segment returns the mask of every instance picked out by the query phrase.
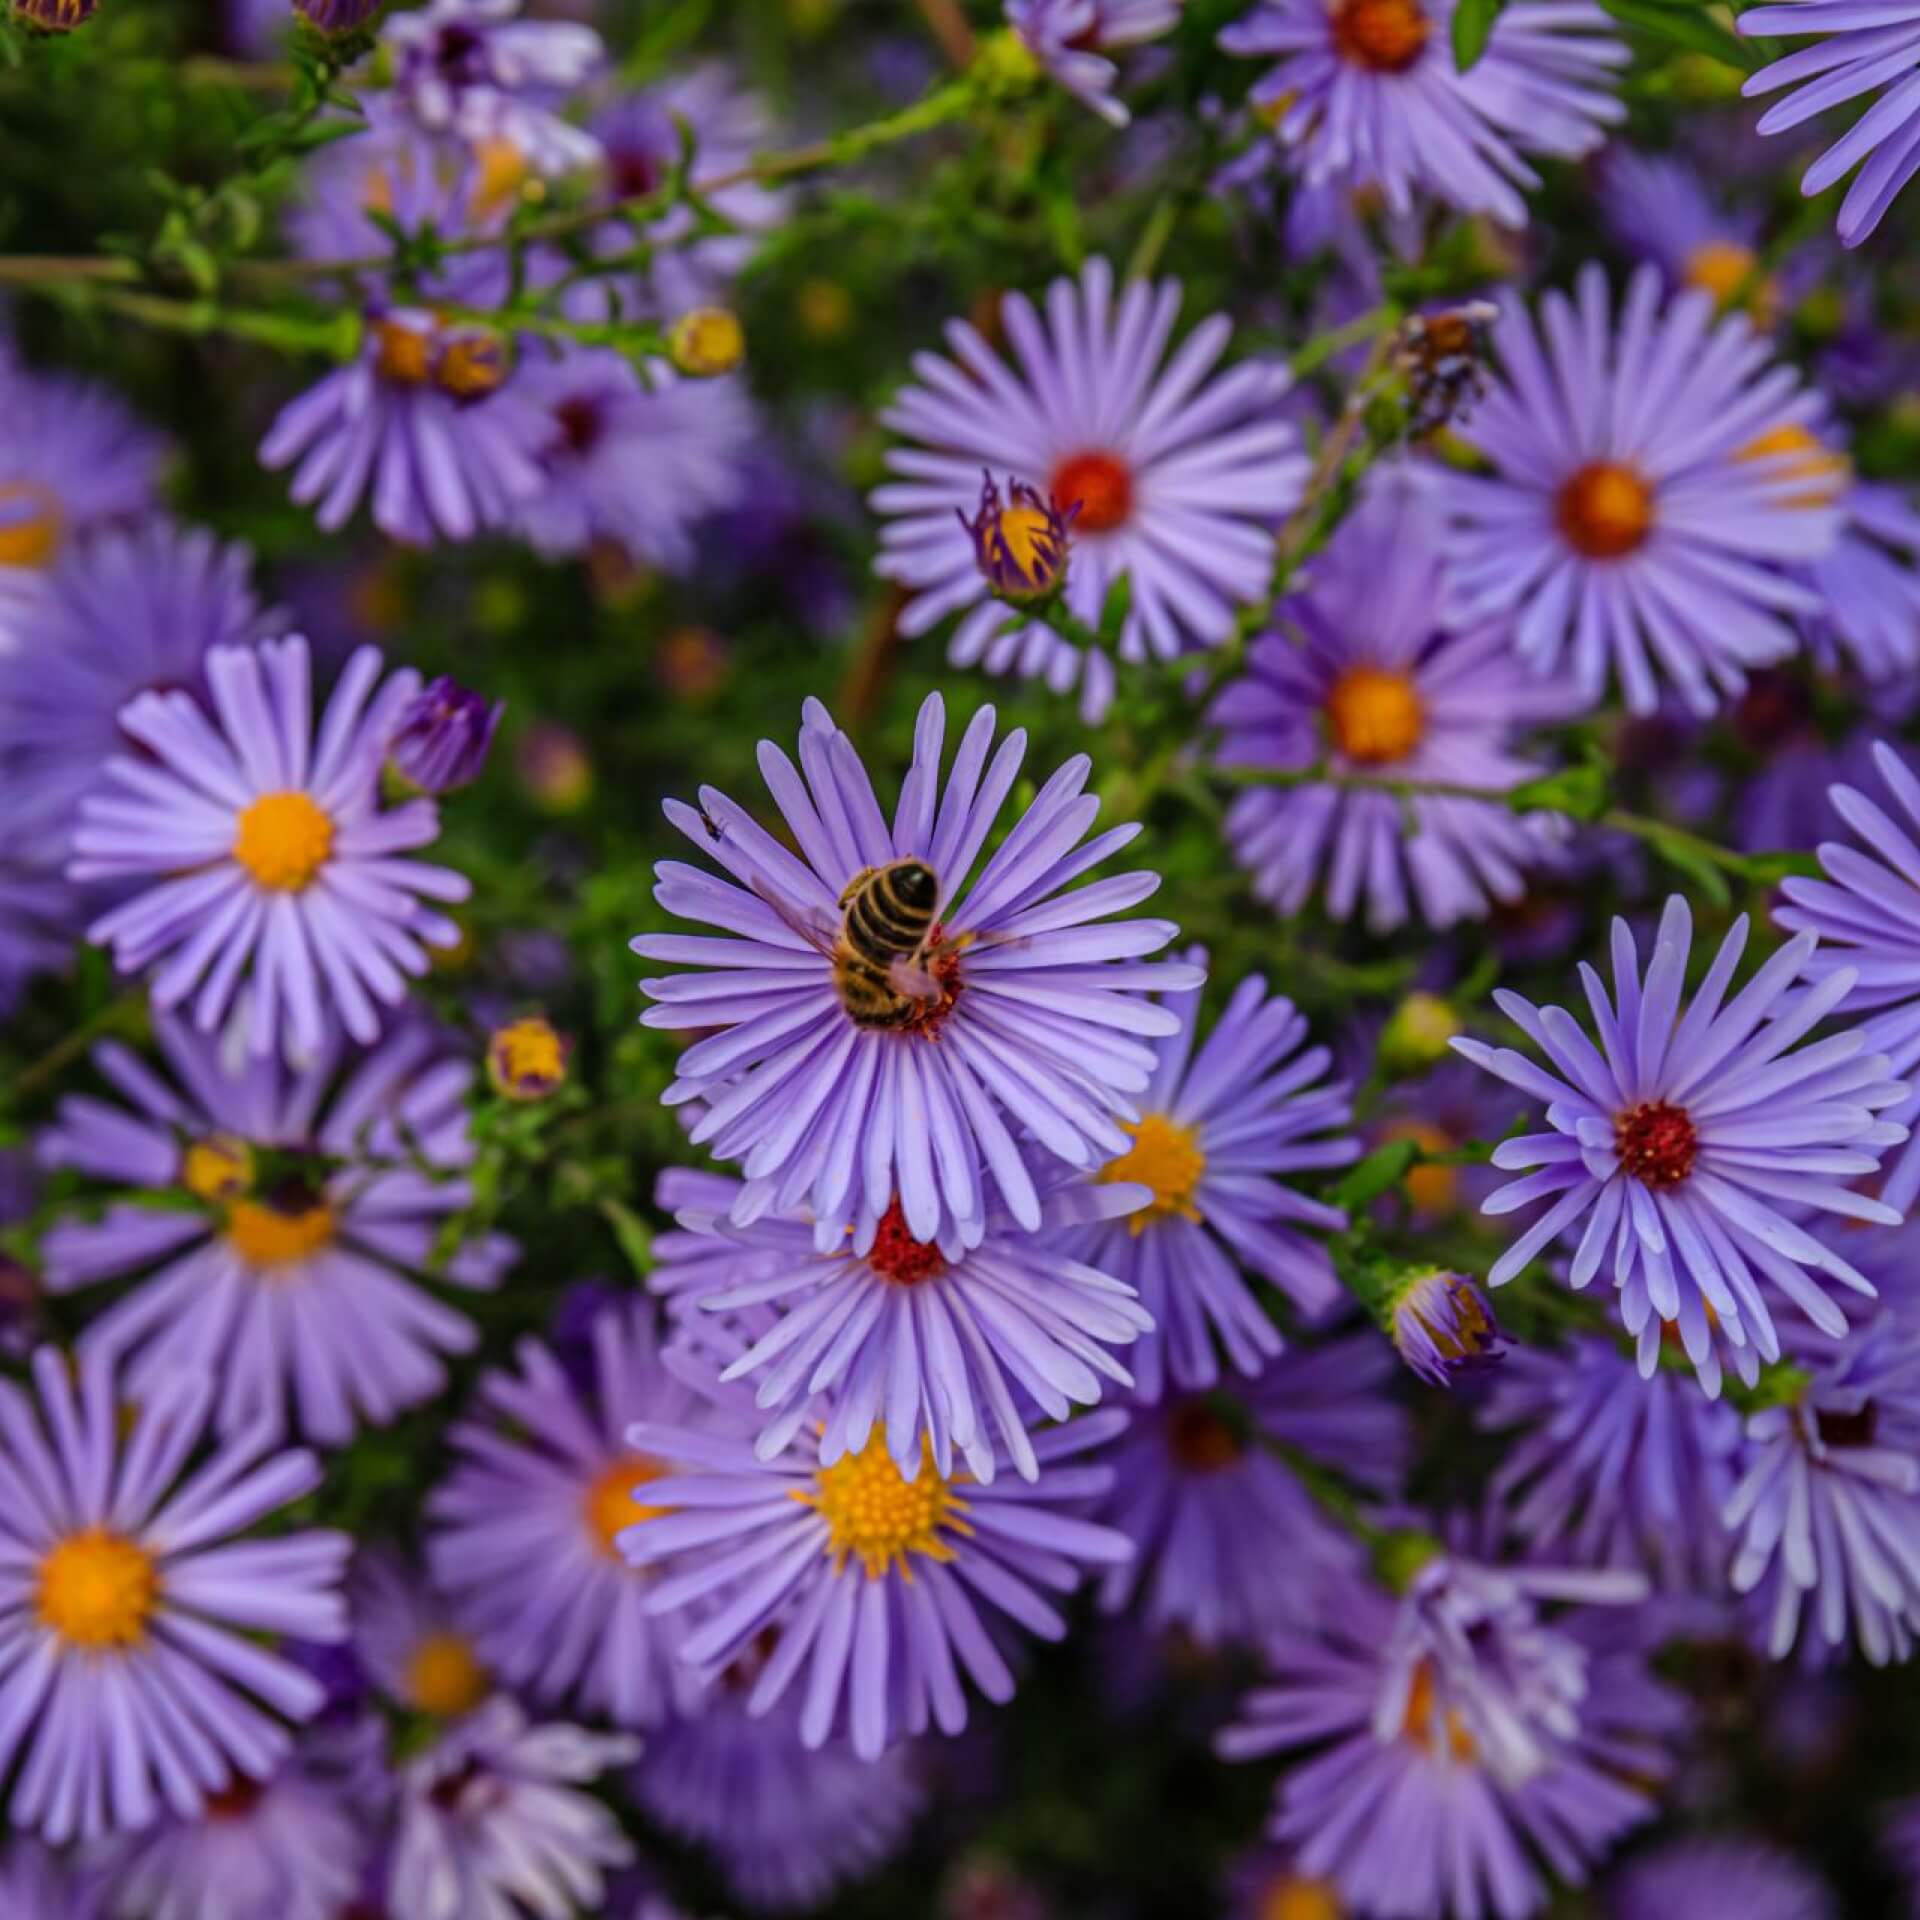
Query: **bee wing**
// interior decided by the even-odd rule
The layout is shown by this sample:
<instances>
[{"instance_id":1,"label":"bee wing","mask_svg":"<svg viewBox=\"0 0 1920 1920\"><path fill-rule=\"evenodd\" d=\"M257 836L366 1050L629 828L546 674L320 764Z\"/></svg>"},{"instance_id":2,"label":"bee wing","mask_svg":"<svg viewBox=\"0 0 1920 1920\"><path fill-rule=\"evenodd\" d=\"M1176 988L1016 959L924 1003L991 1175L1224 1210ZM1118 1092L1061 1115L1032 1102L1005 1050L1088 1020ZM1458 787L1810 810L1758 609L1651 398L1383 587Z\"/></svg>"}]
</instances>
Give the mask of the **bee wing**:
<instances>
[{"instance_id":1,"label":"bee wing","mask_svg":"<svg viewBox=\"0 0 1920 1920\"><path fill-rule=\"evenodd\" d=\"M780 898L777 892L757 873L749 873L746 877L751 890L795 933L824 954L832 955L840 934L840 924L820 910L800 910Z\"/></svg>"},{"instance_id":2,"label":"bee wing","mask_svg":"<svg viewBox=\"0 0 1920 1920\"><path fill-rule=\"evenodd\" d=\"M932 1000L941 997L943 988L928 969L923 955L903 955L895 958L889 965L888 980L893 989L907 999Z\"/></svg>"}]
</instances>

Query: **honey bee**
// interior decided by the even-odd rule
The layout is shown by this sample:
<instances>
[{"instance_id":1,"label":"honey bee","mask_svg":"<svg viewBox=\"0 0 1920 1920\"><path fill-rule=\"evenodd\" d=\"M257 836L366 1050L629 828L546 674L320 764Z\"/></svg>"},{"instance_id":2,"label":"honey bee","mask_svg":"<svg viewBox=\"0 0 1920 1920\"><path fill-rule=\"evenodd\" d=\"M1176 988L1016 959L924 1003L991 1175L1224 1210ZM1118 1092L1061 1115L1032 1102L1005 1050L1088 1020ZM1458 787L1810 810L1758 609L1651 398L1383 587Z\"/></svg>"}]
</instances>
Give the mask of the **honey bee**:
<instances>
[{"instance_id":1,"label":"honey bee","mask_svg":"<svg viewBox=\"0 0 1920 1920\"><path fill-rule=\"evenodd\" d=\"M1408 378L1410 413L1408 432L1419 439L1466 415L1473 402L1484 395L1484 364L1487 356L1488 331L1499 312L1490 302L1472 301L1456 307L1408 319L1401 331L1394 360Z\"/></svg>"},{"instance_id":2,"label":"honey bee","mask_svg":"<svg viewBox=\"0 0 1920 1920\"><path fill-rule=\"evenodd\" d=\"M906 858L857 873L839 896L844 919L832 950L833 980L842 1004L855 1025L875 1030L910 1027L925 1018L946 991L932 967L958 948L958 943L930 943L939 887L935 872L921 860Z\"/></svg>"}]
</instances>

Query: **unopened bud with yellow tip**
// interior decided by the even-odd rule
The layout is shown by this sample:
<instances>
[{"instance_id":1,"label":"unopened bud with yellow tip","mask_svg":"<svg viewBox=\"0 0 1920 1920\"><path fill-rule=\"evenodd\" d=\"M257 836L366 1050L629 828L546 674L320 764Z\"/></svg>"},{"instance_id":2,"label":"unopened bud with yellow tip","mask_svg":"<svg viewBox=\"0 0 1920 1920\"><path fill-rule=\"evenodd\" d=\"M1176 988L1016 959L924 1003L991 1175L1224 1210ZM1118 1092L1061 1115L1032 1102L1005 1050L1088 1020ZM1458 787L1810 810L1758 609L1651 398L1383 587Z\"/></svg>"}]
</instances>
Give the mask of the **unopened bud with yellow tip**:
<instances>
[{"instance_id":1,"label":"unopened bud with yellow tip","mask_svg":"<svg viewBox=\"0 0 1920 1920\"><path fill-rule=\"evenodd\" d=\"M563 1084L567 1070L568 1042L543 1016L528 1016L492 1033L485 1058L489 1082L501 1097L514 1102L532 1102L547 1098Z\"/></svg>"},{"instance_id":2,"label":"unopened bud with yellow tip","mask_svg":"<svg viewBox=\"0 0 1920 1920\"><path fill-rule=\"evenodd\" d=\"M1452 1040L1463 1031L1459 1016L1449 1002L1430 992L1416 991L1408 994L1392 1012L1380 1036L1379 1059L1383 1071L1395 1077L1418 1072L1437 1064L1447 1057Z\"/></svg>"},{"instance_id":3,"label":"unopened bud with yellow tip","mask_svg":"<svg viewBox=\"0 0 1920 1920\"><path fill-rule=\"evenodd\" d=\"M744 330L738 316L728 309L708 306L692 309L674 322L668 333L668 351L673 365L682 373L699 378L715 378L731 372L743 361L746 346Z\"/></svg>"}]
</instances>

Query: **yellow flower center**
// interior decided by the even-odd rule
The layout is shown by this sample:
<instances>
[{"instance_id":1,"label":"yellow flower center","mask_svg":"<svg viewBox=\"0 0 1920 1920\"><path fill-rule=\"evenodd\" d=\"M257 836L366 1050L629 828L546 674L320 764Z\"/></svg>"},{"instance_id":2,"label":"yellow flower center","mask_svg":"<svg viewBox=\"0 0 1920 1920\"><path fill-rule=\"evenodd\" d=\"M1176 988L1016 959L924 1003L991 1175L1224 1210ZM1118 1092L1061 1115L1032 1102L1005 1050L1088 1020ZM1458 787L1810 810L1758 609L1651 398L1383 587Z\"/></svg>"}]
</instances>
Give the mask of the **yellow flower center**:
<instances>
[{"instance_id":1,"label":"yellow flower center","mask_svg":"<svg viewBox=\"0 0 1920 1920\"><path fill-rule=\"evenodd\" d=\"M1435 1689L1431 1663L1423 1658L1415 1669L1402 1730L1403 1736L1431 1754L1434 1746ZM1453 1758L1464 1765L1475 1758L1475 1744L1457 1710L1448 1708L1445 1719L1446 1738Z\"/></svg>"},{"instance_id":2,"label":"yellow flower center","mask_svg":"<svg viewBox=\"0 0 1920 1920\"><path fill-rule=\"evenodd\" d=\"M660 1462L640 1454L620 1456L591 1482L585 1500L586 1525L600 1553L611 1559L621 1559L614 1540L622 1531L673 1510L668 1506L643 1503L636 1496L636 1489L664 1476L667 1470Z\"/></svg>"},{"instance_id":3,"label":"yellow flower center","mask_svg":"<svg viewBox=\"0 0 1920 1920\"><path fill-rule=\"evenodd\" d=\"M1345 1911L1331 1882L1316 1879L1308 1880L1285 1873L1261 1895L1257 1920L1342 1920Z\"/></svg>"},{"instance_id":4,"label":"yellow flower center","mask_svg":"<svg viewBox=\"0 0 1920 1920\"><path fill-rule=\"evenodd\" d=\"M288 1212L244 1198L234 1201L227 1212L226 1235L229 1245L244 1262L255 1269L270 1269L290 1265L310 1257L331 1242L335 1226L332 1210L324 1204Z\"/></svg>"},{"instance_id":5,"label":"yellow flower center","mask_svg":"<svg viewBox=\"0 0 1920 1920\"><path fill-rule=\"evenodd\" d=\"M1694 249L1685 262L1684 283L1689 287L1706 291L1721 305L1729 304L1754 279L1753 301L1756 305L1764 303L1769 291L1767 284L1754 278L1759 257L1750 247L1728 240L1712 240Z\"/></svg>"},{"instance_id":6,"label":"yellow flower center","mask_svg":"<svg viewBox=\"0 0 1920 1920\"><path fill-rule=\"evenodd\" d=\"M424 1636L406 1663L404 1686L408 1701L420 1711L443 1718L454 1718L469 1712L485 1698L490 1684L485 1670L465 1637L447 1630Z\"/></svg>"},{"instance_id":7,"label":"yellow flower center","mask_svg":"<svg viewBox=\"0 0 1920 1920\"><path fill-rule=\"evenodd\" d=\"M1457 1167L1443 1164L1417 1164L1406 1171L1401 1184L1410 1206L1426 1215L1449 1215L1457 1210L1459 1203ZM1452 1153L1460 1144L1442 1129L1425 1120L1409 1119L1392 1123L1382 1131L1383 1142L1412 1141L1424 1154Z\"/></svg>"},{"instance_id":8,"label":"yellow flower center","mask_svg":"<svg viewBox=\"0 0 1920 1920\"><path fill-rule=\"evenodd\" d=\"M1333 44L1338 55L1350 64L1375 72L1394 73L1405 71L1418 58L1430 36L1432 27L1417 0L1341 0L1331 14Z\"/></svg>"},{"instance_id":9,"label":"yellow flower center","mask_svg":"<svg viewBox=\"0 0 1920 1920\"><path fill-rule=\"evenodd\" d=\"M430 331L390 319L380 319L373 324L376 370L383 379L401 385L424 385L432 375L434 342Z\"/></svg>"},{"instance_id":10,"label":"yellow flower center","mask_svg":"<svg viewBox=\"0 0 1920 1920\"><path fill-rule=\"evenodd\" d=\"M490 1082L503 1097L522 1100L542 1097L561 1084L566 1072L566 1045L560 1034L543 1017L527 1017L495 1031L488 1042L487 1065Z\"/></svg>"},{"instance_id":11,"label":"yellow flower center","mask_svg":"<svg viewBox=\"0 0 1920 1920\"><path fill-rule=\"evenodd\" d=\"M682 372L700 378L718 377L734 370L745 356L746 344L744 330L738 316L726 308L701 306L681 316L671 327L668 338L669 353L674 365Z\"/></svg>"},{"instance_id":12,"label":"yellow flower center","mask_svg":"<svg viewBox=\"0 0 1920 1920\"><path fill-rule=\"evenodd\" d=\"M49 491L31 482L0 483L0 566L23 568L44 568L53 560L60 544L64 521L58 501Z\"/></svg>"},{"instance_id":13,"label":"yellow flower center","mask_svg":"<svg viewBox=\"0 0 1920 1920\"><path fill-rule=\"evenodd\" d=\"M187 1191L205 1201L229 1201L251 1188L254 1171L254 1155L247 1142L227 1133L215 1133L190 1145L183 1158L181 1180Z\"/></svg>"},{"instance_id":14,"label":"yellow flower center","mask_svg":"<svg viewBox=\"0 0 1920 1920\"><path fill-rule=\"evenodd\" d=\"M1780 477L1809 481L1806 491L1791 496L1783 503L1793 507L1823 509L1836 503L1847 487L1851 472L1849 457L1826 446L1806 426L1791 424L1771 429L1740 448L1734 457L1749 461L1765 459L1774 462Z\"/></svg>"},{"instance_id":15,"label":"yellow flower center","mask_svg":"<svg viewBox=\"0 0 1920 1920\"><path fill-rule=\"evenodd\" d=\"M1561 488L1556 507L1557 528L1576 552L1589 559L1618 559L1636 550L1644 543L1654 524L1654 500L1651 488L1635 470L1619 462L1595 461L1579 469Z\"/></svg>"},{"instance_id":16,"label":"yellow flower center","mask_svg":"<svg viewBox=\"0 0 1920 1920\"><path fill-rule=\"evenodd\" d=\"M331 855L334 839L334 823L309 794L296 789L264 793L240 814L232 853L262 889L277 892L297 892L305 889Z\"/></svg>"},{"instance_id":17,"label":"yellow flower center","mask_svg":"<svg viewBox=\"0 0 1920 1920\"><path fill-rule=\"evenodd\" d=\"M37 1606L40 1621L72 1646L94 1650L137 1645L142 1641L159 1593L159 1575L151 1555L132 1542L97 1527L65 1538L49 1552L40 1565Z\"/></svg>"},{"instance_id":18,"label":"yellow flower center","mask_svg":"<svg viewBox=\"0 0 1920 1920\"><path fill-rule=\"evenodd\" d=\"M1422 705L1410 676L1402 672L1369 667L1355 667L1339 676L1326 698L1325 715L1334 745L1345 758L1364 764L1381 764L1401 760L1417 746L1425 729Z\"/></svg>"},{"instance_id":19,"label":"yellow flower center","mask_svg":"<svg viewBox=\"0 0 1920 1920\"><path fill-rule=\"evenodd\" d=\"M477 176L470 202L470 216L478 222L502 210L519 197L529 177L529 167L522 149L506 139L495 137L479 141L474 150Z\"/></svg>"},{"instance_id":20,"label":"yellow flower center","mask_svg":"<svg viewBox=\"0 0 1920 1920\"><path fill-rule=\"evenodd\" d=\"M803 282L797 291L796 312L803 332L815 342L828 342L841 339L849 332L856 316L854 302L847 288L834 280L816 277Z\"/></svg>"},{"instance_id":21,"label":"yellow flower center","mask_svg":"<svg viewBox=\"0 0 1920 1920\"><path fill-rule=\"evenodd\" d=\"M859 1454L848 1454L818 1472L813 1491L791 1493L791 1498L815 1508L829 1524L828 1552L842 1571L850 1558L859 1560L868 1579L878 1579L897 1565L904 1579L912 1579L909 1556L917 1553L935 1561L950 1561L955 1555L941 1530L965 1536L973 1530L961 1517L969 1509L933 1467L931 1444L924 1439L919 1475L910 1482L901 1475L887 1447L884 1433L877 1429Z\"/></svg>"},{"instance_id":22,"label":"yellow flower center","mask_svg":"<svg viewBox=\"0 0 1920 1920\"><path fill-rule=\"evenodd\" d=\"M1036 581L1051 581L1061 553L1058 545L1051 536L1049 516L1044 512L1030 507L1014 506L1002 510L997 519L998 530L1008 555L1024 575Z\"/></svg>"},{"instance_id":23,"label":"yellow flower center","mask_svg":"<svg viewBox=\"0 0 1920 1920\"><path fill-rule=\"evenodd\" d=\"M1206 1169L1206 1157L1191 1128L1183 1127L1162 1114L1149 1113L1135 1126L1122 1122L1123 1129L1133 1136L1134 1146L1107 1164L1096 1177L1103 1183L1138 1183L1151 1188L1154 1197L1147 1207L1128 1217L1129 1231L1137 1237L1152 1220L1176 1214L1198 1222L1202 1217L1194 1196Z\"/></svg>"}]
</instances>

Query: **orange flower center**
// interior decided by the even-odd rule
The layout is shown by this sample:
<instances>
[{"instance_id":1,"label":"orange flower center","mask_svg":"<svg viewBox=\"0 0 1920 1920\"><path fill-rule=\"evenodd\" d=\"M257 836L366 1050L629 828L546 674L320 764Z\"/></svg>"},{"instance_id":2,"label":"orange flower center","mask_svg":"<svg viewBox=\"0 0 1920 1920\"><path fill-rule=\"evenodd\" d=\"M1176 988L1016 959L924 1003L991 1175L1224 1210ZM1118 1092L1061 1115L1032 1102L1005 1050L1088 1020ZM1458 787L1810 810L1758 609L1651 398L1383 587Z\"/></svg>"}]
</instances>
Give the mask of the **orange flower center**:
<instances>
[{"instance_id":1,"label":"orange flower center","mask_svg":"<svg viewBox=\"0 0 1920 1920\"><path fill-rule=\"evenodd\" d=\"M96 1651L140 1645L158 1597L160 1576L152 1556L133 1542L98 1527L70 1535L58 1542L40 1563L37 1606L39 1620L71 1646Z\"/></svg>"},{"instance_id":2,"label":"orange flower center","mask_svg":"<svg viewBox=\"0 0 1920 1920\"><path fill-rule=\"evenodd\" d=\"M1781 477L1810 482L1805 491L1788 497L1782 504L1798 508L1824 509L1838 502L1852 476L1849 457L1826 446L1805 425L1789 424L1767 431L1739 449L1734 457L1745 461L1770 460Z\"/></svg>"},{"instance_id":3,"label":"orange flower center","mask_svg":"<svg viewBox=\"0 0 1920 1920\"><path fill-rule=\"evenodd\" d=\"M636 1496L639 1488L665 1476L668 1469L660 1462L646 1455L628 1454L616 1459L593 1480L585 1498L585 1512L588 1529L600 1553L613 1561L621 1558L614 1541L622 1531L673 1510L669 1506L644 1503Z\"/></svg>"},{"instance_id":4,"label":"orange flower center","mask_svg":"<svg viewBox=\"0 0 1920 1920\"><path fill-rule=\"evenodd\" d=\"M1133 507L1133 478L1130 468L1118 455L1092 449L1069 456L1055 468L1048 490L1058 510L1064 515L1077 504L1079 511L1072 523L1072 532L1092 534L1110 531L1128 522Z\"/></svg>"},{"instance_id":5,"label":"orange flower center","mask_svg":"<svg viewBox=\"0 0 1920 1920\"><path fill-rule=\"evenodd\" d=\"M305 1260L326 1246L332 1240L335 1224L332 1208L322 1204L289 1212L245 1198L234 1201L227 1211L226 1234L229 1245L247 1265L257 1270L277 1269Z\"/></svg>"},{"instance_id":6,"label":"orange flower center","mask_svg":"<svg viewBox=\"0 0 1920 1920\"><path fill-rule=\"evenodd\" d=\"M1303 1879L1290 1874L1284 1874L1261 1894L1257 1911L1259 1920L1343 1920L1345 1910L1332 1883L1317 1879Z\"/></svg>"},{"instance_id":7,"label":"orange flower center","mask_svg":"<svg viewBox=\"0 0 1920 1920\"><path fill-rule=\"evenodd\" d=\"M1430 1660L1422 1659L1415 1669L1402 1730L1402 1735L1430 1754L1434 1751L1435 1686ZM1473 1740L1458 1712L1450 1707L1445 1717L1446 1734L1452 1757L1463 1764L1472 1761L1476 1750Z\"/></svg>"},{"instance_id":8,"label":"orange flower center","mask_svg":"<svg viewBox=\"0 0 1920 1920\"><path fill-rule=\"evenodd\" d=\"M466 1637L448 1630L423 1636L405 1665L404 1690L408 1701L420 1711L442 1718L454 1718L469 1712L484 1699L490 1687L486 1672Z\"/></svg>"},{"instance_id":9,"label":"orange flower center","mask_svg":"<svg viewBox=\"0 0 1920 1920\"><path fill-rule=\"evenodd\" d=\"M262 795L239 813L232 854L262 889L274 892L299 892L306 888L333 852L334 826L326 812L303 790L282 790Z\"/></svg>"},{"instance_id":10,"label":"orange flower center","mask_svg":"<svg viewBox=\"0 0 1920 1920\"><path fill-rule=\"evenodd\" d=\"M1424 728L1423 708L1410 676L1402 672L1357 666L1340 675L1329 692L1325 706L1326 721L1333 743L1345 758L1363 764L1382 764L1402 760L1420 741Z\"/></svg>"},{"instance_id":11,"label":"orange flower center","mask_svg":"<svg viewBox=\"0 0 1920 1920\"><path fill-rule=\"evenodd\" d=\"M1661 1100L1639 1105L1615 1117L1616 1150L1622 1170L1652 1189L1672 1187L1687 1179L1693 1168L1698 1148L1697 1132L1686 1110Z\"/></svg>"},{"instance_id":12,"label":"orange flower center","mask_svg":"<svg viewBox=\"0 0 1920 1920\"><path fill-rule=\"evenodd\" d=\"M1614 461L1597 461L1580 468L1563 486L1558 497L1556 519L1561 534L1578 554L1590 559L1618 559L1642 546L1654 524L1654 499L1650 487L1634 469Z\"/></svg>"},{"instance_id":13,"label":"orange flower center","mask_svg":"<svg viewBox=\"0 0 1920 1920\"><path fill-rule=\"evenodd\" d=\"M1152 1220L1178 1214L1197 1222L1203 1219L1195 1198L1206 1167L1206 1157L1192 1129L1178 1124L1164 1114L1148 1113L1137 1125L1121 1122L1122 1130L1133 1136L1134 1146L1102 1167L1096 1179L1102 1183L1139 1183L1151 1189L1153 1197L1148 1206L1128 1217L1129 1231L1137 1238Z\"/></svg>"},{"instance_id":14,"label":"orange flower center","mask_svg":"<svg viewBox=\"0 0 1920 1920\"><path fill-rule=\"evenodd\" d=\"M1330 15L1334 49L1347 63L1373 72L1396 73L1407 70L1421 54L1431 34L1431 24L1417 0L1341 0Z\"/></svg>"},{"instance_id":15,"label":"orange flower center","mask_svg":"<svg viewBox=\"0 0 1920 1920\"><path fill-rule=\"evenodd\" d=\"M58 501L52 493L32 482L0 483L0 566L43 569L53 560L60 544L64 522Z\"/></svg>"}]
</instances>

